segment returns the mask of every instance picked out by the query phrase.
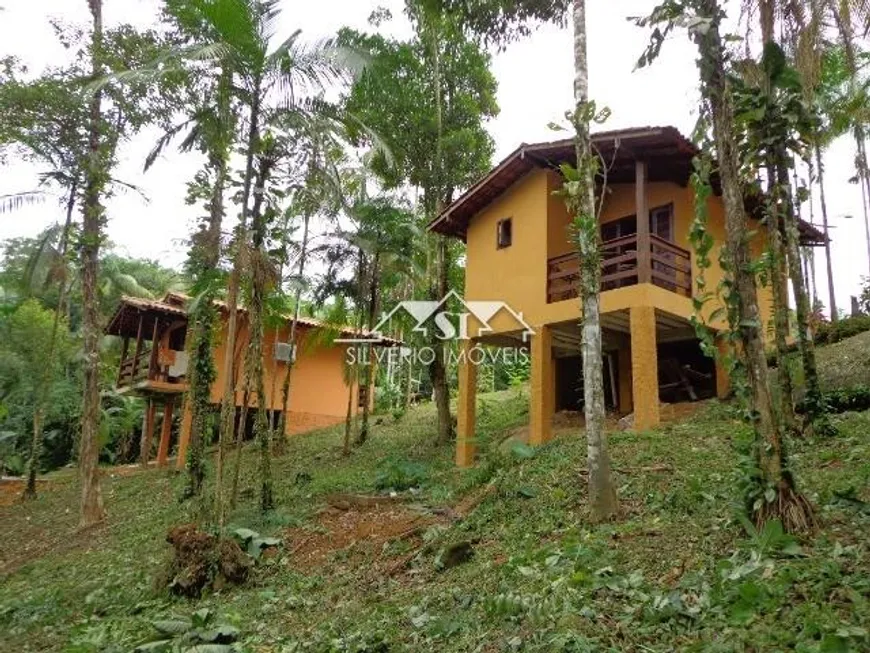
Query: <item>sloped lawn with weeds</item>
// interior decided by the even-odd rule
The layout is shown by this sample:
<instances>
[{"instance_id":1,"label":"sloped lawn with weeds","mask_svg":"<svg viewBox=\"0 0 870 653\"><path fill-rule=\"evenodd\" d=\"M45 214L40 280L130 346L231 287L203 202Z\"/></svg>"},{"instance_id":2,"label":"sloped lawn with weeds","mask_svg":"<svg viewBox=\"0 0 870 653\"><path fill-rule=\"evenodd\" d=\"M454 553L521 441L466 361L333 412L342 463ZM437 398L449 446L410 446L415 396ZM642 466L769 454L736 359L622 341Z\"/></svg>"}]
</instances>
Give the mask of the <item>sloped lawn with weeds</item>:
<instances>
[{"instance_id":1,"label":"sloped lawn with weeds","mask_svg":"<svg viewBox=\"0 0 870 653\"><path fill-rule=\"evenodd\" d=\"M739 518L737 441L746 431L728 406L712 402L691 418L648 433L613 433L610 440L622 511L619 521L594 526L585 519L584 439L566 435L536 450L501 451L498 444L509 431L527 422L527 399L519 389L481 397L479 441L486 458L472 471L453 468L451 447L434 447L433 408L424 405L395 422L390 416L374 429L371 441L346 460L340 454L341 429L295 438L275 467L279 509L264 518L258 514L253 489L254 451L246 451L240 507L232 517L232 529L243 527L283 541L276 555L259 558L247 583L193 600L176 599L154 587L153 580L167 554L167 528L190 520L194 506L177 503L183 479L165 471L149 470L106 480L109 523L92 533L74 535L77 485L64 476L33 505L0 508L4 528L3 565L40 532L55 538L24 561L18 560L0 586L0 650L127 651L144 642L169 638L153 622L193 623L198 610L233 634L237 651L596 651L741 650L856 651L870 649L870 412L835 415L840 435L833 439L790 443L791 460L802 486L818 507L823 529L810 541L799 543L772 524L762 532L747 531ZM425 527L394 538L374 538L324 551L313 565L295 559L291 533L310 532L329 542L323 525L357 517L333 498L342 495L397 495L402 503L370 510L372 514L423 514ZM178 635L198 643L202 632Z\"/></svg>"}]
</instances>

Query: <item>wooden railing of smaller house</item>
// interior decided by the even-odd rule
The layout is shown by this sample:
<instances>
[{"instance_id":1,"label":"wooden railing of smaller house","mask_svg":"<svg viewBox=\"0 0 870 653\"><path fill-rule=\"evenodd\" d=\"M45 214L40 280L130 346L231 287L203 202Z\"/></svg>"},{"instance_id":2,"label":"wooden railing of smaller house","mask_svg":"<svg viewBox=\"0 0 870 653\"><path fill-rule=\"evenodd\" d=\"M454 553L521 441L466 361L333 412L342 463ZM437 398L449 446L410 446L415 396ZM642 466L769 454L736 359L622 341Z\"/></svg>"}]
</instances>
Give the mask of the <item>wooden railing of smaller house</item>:
<instances>
[{"instance_id":1,"label":"wooden railing of smaller house","mask_svg":"<svg viewBox=\"0 0 870 653\"><path fill-rule=\"evenodd\" d=\"M606 241L602 245L602 267L601 290L606 291L627 286L637 285L642 279L681 295L691 296L692 281L691 276L691 258L689 252L654 234L647 234L649 241L649 257L638 256L638 234L634 234ZM576 251L548 259L547 302L552 303L577 298L579 294L579 261Z\"/></svg>"},{"instance_id":2,"label":"wooden railing of smaller house","mask_svg":"<svg viewBox=\"0 0 870 653\"><path fill-rule=\"evenodd\" d=\"M149 349L121 360L117 386L122 387L132 385L141 381L151 379L150 361L152 352Z\"/></svg>"}]
</instances>

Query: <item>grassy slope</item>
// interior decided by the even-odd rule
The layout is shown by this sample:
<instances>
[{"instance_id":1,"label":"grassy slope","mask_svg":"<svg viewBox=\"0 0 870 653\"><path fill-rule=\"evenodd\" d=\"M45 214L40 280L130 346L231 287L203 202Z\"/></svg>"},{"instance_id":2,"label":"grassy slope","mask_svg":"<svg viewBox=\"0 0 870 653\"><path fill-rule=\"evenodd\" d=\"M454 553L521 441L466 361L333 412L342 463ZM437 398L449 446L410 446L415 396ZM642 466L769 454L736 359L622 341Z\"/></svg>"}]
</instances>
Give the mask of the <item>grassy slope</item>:
<instances>
[{"instance_id":1,"label":"grassy slope","mask_svg":"<svg viewBox=\"0 0 870 653\"><path fill-rule=\"evenodd\" d=\"M861 384L870 385L870 331L868 331L843 341L818 349L818 359L821 382L825 388L843 388Z\"/></svg>"},{"instance_id":2,"label":"grassy slope","mask_svg":"<svg viewBox=\"0 0 870 653\"><path fill-rule=\"evenodd\" d=\"M264 521L256 513L256 500L248 489L233 523L272 533L291 527L317 533L317 513L330 491L372 492L385 460L412 460L425 466L428 476L415 502L450 506L492 478L496 490L463 522L424 537L438 537L432 551L413 561L407 572L387 576L383 571L408 550L403 540L379 548L332 552L320 566L295 566L290 543L276 561L259 567L251 583L195 602L174 599L153 590L153 577L166 556L165 533L169 526L190 518L175 499L184 480L158 469L107 479L104 485L110 518L105 528L75 535L77 487L69 472L57 473L36 504L0 508L0 563L18 568L0 584L0 650L127 650L150 633L150 619L209 606L241 628L249 650L375 651L380 650L744 650L749 644L769 650L862 650L869 646L870 614L870 510L859 501L870 502L870 412L835 417L842 434L833 441L792 443L792 461L802 486L818 506L824 528L796 557L782 551L786 542L774 537L747 539L735 519L736 440L745 430L728 407L712 403L691 419L646 434L614 433L610 439L624 515L617 523L593 526L584 518L583 441L568 432L527 459L491 456L492 463L467 472L453 469L450 449L431 447L434 414L429 406L376 428L372 440L347 461L340 458L338 429L294 439L276 472L280 510ZM526 422L526 398L511 391L485 397L480 415L483 449L495 451L496 436ZM475 557L464 565L438 572L436 561L443 545L466 540L475 541ZM245 451L245 488L252 488L253 451Z\"/></svg>"}]
</instances>

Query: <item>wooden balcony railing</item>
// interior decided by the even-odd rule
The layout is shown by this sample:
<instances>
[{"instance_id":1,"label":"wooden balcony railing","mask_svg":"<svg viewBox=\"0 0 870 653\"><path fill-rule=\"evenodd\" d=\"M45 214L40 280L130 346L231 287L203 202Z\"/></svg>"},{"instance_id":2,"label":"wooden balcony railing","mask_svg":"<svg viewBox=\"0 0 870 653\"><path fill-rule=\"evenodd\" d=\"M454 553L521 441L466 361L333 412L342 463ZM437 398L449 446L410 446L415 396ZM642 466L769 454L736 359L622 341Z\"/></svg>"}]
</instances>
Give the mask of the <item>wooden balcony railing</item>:
<instances>
[{"instance_id":1,"label":"wooden balcony railing","mask_svg":"<svg viewBox=\"0 0 870 653\"><path fill-rule=\"evenodd\" d=\"M637 284L647 280L656 285L685 296L691 296L692 281L691 276L691 260L689 252L654 234L649 235L650 252L644 264L639 263L638 250L638 235L633 234L602 243L602 267L601 290L605 291ZM548 259L547 303L557 302L579 297L579 262L576 252Z\"/></svg>"},{"instance_id":2,"label":"wooden balcony railing","mask_svg":"<svg viewBox=\"0 0 870 653\"><path fill-rule=\"evenodd\" d=\"M122 359L120 365L117 386L120 387L131 386L141 381L151 379L151 362L152 354L151 350L141 351L138 355L133 355Z\"/></svg>"}]
</instances>

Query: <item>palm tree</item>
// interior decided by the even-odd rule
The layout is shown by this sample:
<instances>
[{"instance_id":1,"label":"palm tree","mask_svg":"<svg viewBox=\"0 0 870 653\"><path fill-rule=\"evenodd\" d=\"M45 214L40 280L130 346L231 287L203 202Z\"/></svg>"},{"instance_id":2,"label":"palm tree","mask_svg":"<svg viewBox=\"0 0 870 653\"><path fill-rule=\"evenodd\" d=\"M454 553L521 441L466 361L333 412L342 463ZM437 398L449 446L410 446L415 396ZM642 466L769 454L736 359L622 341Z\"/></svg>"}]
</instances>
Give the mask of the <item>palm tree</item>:
<instances>
[{"instance_id":1,"label":"palm tree","mask_svg":"<svg viewBox=\"0 0 870 653\"><path fill-rule=\"evenodd\" d=\"M617 512L617 498L611 475L610 460L604 426L605 417L600 314L600 283L601 267L599 222L595 199L595 179L597 159L593 154L590 132L590 121L595 115L595 107L588 96L588 72L585 0L574 0L573 9L574 49L574 97L575 107L571 117L575 133L576 168L562 166L566 181L563 192L570 212L575 215L574 223L580 263L580 297L582 314L582 341L585 420L586 426L589 505L593 518L603 520L611 518Z\"/></svg>"},{"instance_id":2,"label":"palm tree","mask_svg":"<svg viewBox=\"0 0 870 653\"><path fill-rule=\"evenodd\" d=\"M849 126L855 116L845 108L853 106L843 92L848 74L842 54L842 47L826 47L821 55L818 78L809 98L815 108L819 121L810 138L811 156L808 160L810 164L810 184L814 172L819 191L819 200L822 219L822 230L825 237L825 253L830 316L833 323L838 322L839 316L836 298L825 182L825 167L823 159L823 153L833 140L849 131ZM805 89L809 80L804 79Z\"/></svg>"},{"instance_id":3,"label":"palm tree","mask_svg":"<svg viewBox=\"0 0 870 653\"><path fill-rule=\"evenodd\" d=\"M366 325L369 332L373 331L381 308L383 285L389 282L396 283L400 277L414 276L415 243L419 241L421 236L414 220L414 215L400 202L388 196L381 196L370 199L363 196L353 208L352 213L357 222L357 231L346 239L360 251L365 261L365 281L360 284L366 291L361 299L364 306ZM360 445L366 442L369 435L369 418L374 384L375 358L373 345L368 345L361 384L368 388L366 400L363 404L360 429L357 434L355 445Z\"/></svg>"},{"instance_id":4,"label":"palm tree","mask_svg":"<svg viewBox=\"0 0 870 653\"><path fill-rule=\"evenodd\" d=\"M66 217L60 236L60 242L57 255L60 264L55 268L59 270L58 281L59 288L58 300L54 313L51 335L46 359L52 361L57 345L58 335L63 317L66 313L65 304L69 286L66 278L68 249L73 213L76 204L77 192L77 182L70 187L66 206ZM42 448L43 436L43 420L49 392L53 381L54 365L47 365L37 387L37 393L34 409L31 448L26 471L27 481L23 493L23 499L35 499L37 495L36 479L38 463Z\"/></svg>"},{"instance_id":5,"label":"palm tree","mask_svg":"<svg viewBox=\"0 0 870 653\"><path fill-rule=\"evenodd\" d=\"M865 3L854 0L828 0L830 10L839 32L844 51L849 76L848 81L850 98L860 98L866 91L860 81L859 53L855 41L854 26L855 14L857 13L862 23L866 25L868 7ZM867 206L870 201L870 170L866 149L865 115L851 124L856 146L856 160L857 174L865 197L864 208L865 233L868 256L868 265L870 265L870 211Z\"/></svg>"},{"instance_id":6,"label":"palm tree","mask_svg":"<svg viewBox=\"0 0 870 653\"><path fill-rule=\"evenodd\" d=\"M773 406L768 380L756 286L746 237L747 227L734 127L735 123L732 94L726 71L726 55L720 28L724 13L717 0L694 0L691 7L697 12L690 32L698 48L699 58L698 63L704 99L709 109L719 168L726 222L727 249L730 259L728 272L733 280L738 333L743 352L751 407L755 416L754 426L760 438L756 446L756 454L766 486L752 506L756 522L760 524L777 517L786 529L793 532L813 529L815 522L811 506L798 491L787 467L780 422ZM772 499L766 494L772 490Z\"/></svg>"},{"instance_id":7,"label":"palm tree","mask_svg":"<svg viewBox=\"0 0 870 653\"><path fill-rule=\"evenodd\" d=\"M329 218L334 218L344 201L342 182L338 173L338 167L344 159L342 144L336 140L341 130L335 123L322 116L318 119L304 121L300 126L298 144L295 149L301 156L298 164L305 172L299 183L294 185L289 213L302 218L302 233L299 247L297 268L294 278L293 313L290 323L288 341L293 351L288 361L281 388L282 408L275 436L284 440L286 433L291 392L291 379L296 357L296 339L305 282L306 267L310 253L310 231L311 221L317 214Z\"/></svg>"},{"instance_id":8,"label":"palm tree","mask_svg":"<svg viewBox=\"0 0 870 653\"><path fill-rule=\"evenodd\" d=\"M243 109L246 128L240 138L244 155L240 217L233 241L233 265L227 289L226 369L232 370L237 333L239 294L244 263L258 248L250 246L252 236L263 246L266 225L262 220L265 188L278 163L264 150L263 129L280 115L288 113L304 114L309 107L304 100L312 90L320 89L342 77L344 64L337 49L328 40L311 46L302 45L297 31L274 47L274 28L280 13L277 0L171 0L170 9L173 14L201 28L207 39L195 56L216 56L223 68L227 84ZM235 405L235 374L228 374L222 393L217 470L220 476L227 444L233 441ZM263 300L266 276L255 275L249 328L252 338L247 351L248 358L262 351L262 307L252 305ZM222 197L227 152L232 141L225 141L219 157L213 159L221 184L215 184L209 233L214 241L217 214L222 211ZM262 376L253 361L247 367L254 376ZM269 438L264 426L258 432L260 438ZM218 482L218 507L222 506L221 486ZM195 481L193 490L198 493L202 481ZM211 261L215 261L214 247L210 247ZM265 407L260 400L260 410L265 416ZM254 378L245 382L259 385Z\"/></svg>"},{"instance_id":9,"label":"palm tree","mask_svg":"<svg viewBox=\"0 0 870 653\"><path fill-rule=\"evenodd\" d=\"M235 336L235 315L238 296L238 286L246 241L247 219L250 211L253 217L253 251L264 255L266 225L261 212L265 189L275 163L263 149L261 139L261 121L267 123L277 114L305 113L306 106L294 92L313 88L320 90L327 84L340 79L343 73L334 48L329 42L308 49L299 42L299 32L294 33L276 49L270 49L271 29L279 14L276 0L255 3L252 7L253 46L246 54L244 62L246 66L238 71L246 90L248 114L248 131L245 145L246 157L242 196L242 213L237 233L237 250L228 295L229 318L226 347L228 359L224 364L231 367ZM246 356L251 360L248 388L257 392L259 405L255 431L260 444L261 510L272 508L271 484L268 458L271 448L267 425L262 376L262 306L256 305L264 300L267 276L264 256L258 256L255 260L249 323L250 340ZM222 399L221 434L228 441L232 440L234 401L234 390L229 376ZM253 207L249 210L255 155L261 155Z\"/></svg>"},{"instance_id":10,"label":"palm tree","mask_svg":"<svg viewBox=\"0 0 870 653\"><path fill-rule=\"evenodd\" d=\"M101 196L108 180L107 167L101 141L103 124L102 107L102 90L96 89L92 94L89 105L88 142L88 156L84 171L83 220L81 250L82 266L81 270L83 305L84 395L82 414L79 461L82 485L80 526L88 527L102 520L105 516L99 479L98 456L99 421L101 409L99 391L99 343L101 336L97 282L99 274L99 254L104 210L101 201ZM102 0L88 0L93 26L91 46L91 73L93 81L102 78L103 72L101 61L103 34Z\"/></svg>"}]
</instances>

